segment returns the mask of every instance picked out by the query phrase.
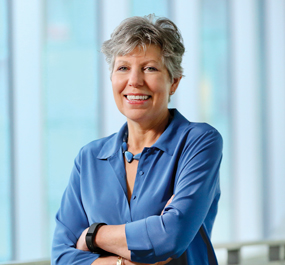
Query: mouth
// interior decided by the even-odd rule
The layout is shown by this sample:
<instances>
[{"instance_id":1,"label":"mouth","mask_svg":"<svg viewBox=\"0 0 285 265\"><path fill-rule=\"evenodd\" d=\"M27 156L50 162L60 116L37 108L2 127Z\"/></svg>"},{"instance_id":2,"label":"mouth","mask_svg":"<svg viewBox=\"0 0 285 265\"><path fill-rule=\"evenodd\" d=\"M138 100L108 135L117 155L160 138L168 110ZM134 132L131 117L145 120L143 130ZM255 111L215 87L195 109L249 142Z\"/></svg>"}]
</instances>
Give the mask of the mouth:
<instances>
[{"instance_id":1,"label":"mouth","mask_svg":"<svg viewBox=\"0 0 285 265\"><path fill-rule=\"evenodd\" d=\"M146 95L125 95L125 98L129 101L143 101L147 100L152 96Z\"/></svg>"}]
</instances>

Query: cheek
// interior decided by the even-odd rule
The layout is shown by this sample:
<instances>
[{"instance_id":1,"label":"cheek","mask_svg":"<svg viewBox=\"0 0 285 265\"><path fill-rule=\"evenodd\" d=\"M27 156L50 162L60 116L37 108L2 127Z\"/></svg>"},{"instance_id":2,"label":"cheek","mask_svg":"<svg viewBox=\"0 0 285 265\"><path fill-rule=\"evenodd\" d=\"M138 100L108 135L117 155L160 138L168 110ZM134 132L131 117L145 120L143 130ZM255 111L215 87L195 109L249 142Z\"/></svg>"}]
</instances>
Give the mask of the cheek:
<instances>
[{"instance_id":1,"label":"cheek","mask_svg":"<svg viewBox=\"0 0 285 265\"><path fill-rule=\"evenodd\" d=\"M112 84L113 92L115 93L122 92L124 90L125 86L125 82L119 78L113 77L112 80Z\"/></svg>"},{"instance_id":2,"label":"cheek","mask_svg":"<svg viewBox=\"0 0 285 265\"><path fill-rule=\"evenodd\" d=\"M156 92L160 94L162 97L162 95L166 97L167 99L170 92L171 87L171 83L167 80L163 79L158 79L160 80L156 80L155 84L154 82L156 88Z\"/></svg>"}]
</instances>

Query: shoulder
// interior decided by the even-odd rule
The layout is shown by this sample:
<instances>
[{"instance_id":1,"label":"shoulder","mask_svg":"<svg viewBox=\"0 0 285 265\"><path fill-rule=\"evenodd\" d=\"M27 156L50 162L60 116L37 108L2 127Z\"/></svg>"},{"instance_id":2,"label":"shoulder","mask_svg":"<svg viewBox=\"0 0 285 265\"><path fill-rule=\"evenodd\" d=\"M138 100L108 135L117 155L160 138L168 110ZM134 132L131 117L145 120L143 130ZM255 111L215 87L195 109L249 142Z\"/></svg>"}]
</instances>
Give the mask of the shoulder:
<instances>
[{"instance_id":1,"label":"shoulder","mask_svg":"<svg viewBox=\"0 0 285 265\"><path fill-rule=\"evenodd\" d=\"M221 135L217 129L210 125L206 123L198 123L190 122L188 126L185 128L184 133L184 150L189 150L189 149L198 151L206 148L207 149L214 149L218 152L222 151L223 144L223 140Z\"/></svg>"},{"instance_id":2,"label":"shoulder","mask_svg":"<svg viewBox=\"0 0 285 265\"><path fill-rule=\"evenodd\" d=\"M179 174L185 170L208 170L214 169L219 167L222 158L223 142L222 137L218 130L206 123L190 123L184 131L183 141L180 142L180 149L177 157L178 161L178 170Z\"/></svg>"},{"instance_id":3,"label":"shoulder","mask_svg":"<svg viewBox=\"0 0 285 265\"><path fill-rule=\"evenodd\" d=\"M222 142L222 138L221 135L216 128L215 128L207 123L201 122L192 122L187 119L180 113L175 109L172 112L174 116L173 123L174 124L172 129L178 137L182 138L185 140L186 137L187 141L194 141L204 136L209 136L207 137L213 136L220 139Z\"/></svg>"},{"instance_id":4,"label":"shoulder","mask_svg":"<svg viewBox=\"0 0 285 265\"><path fill-rule=\"evenodd\" d=\"M117 133L115 133L109 136L92 141L81 148L79 152L78 156L81 160L83 158L87 158L91 156L94 158L98 156L105 144L111 140L111 141L116 137Z\"/></svg>"},{"instance_id":5,"label":"shoulder","mask_svg":"<svg viewBox=\"0 0 285 265\"><path fill-rule=\"evenodd\" d=\"M218 130L212 126L207 123L190 122L186 129L185 130L186 135L187 134L189 139L193 138L195 139L205 136L203 137L207 136L210 137L210 136L218 138L222 141L222 137Z\"/></svg>"}]
</instances>

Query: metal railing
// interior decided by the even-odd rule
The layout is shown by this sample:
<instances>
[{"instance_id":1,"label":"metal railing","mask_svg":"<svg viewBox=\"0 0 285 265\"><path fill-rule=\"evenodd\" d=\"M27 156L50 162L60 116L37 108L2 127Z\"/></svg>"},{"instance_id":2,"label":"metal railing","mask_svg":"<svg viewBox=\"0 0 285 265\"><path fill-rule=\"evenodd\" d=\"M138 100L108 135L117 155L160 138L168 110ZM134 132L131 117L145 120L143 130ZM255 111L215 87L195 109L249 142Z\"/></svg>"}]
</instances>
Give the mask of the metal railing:
<instances>
[{"instance_id":1,"label":"metal railing","mask_svg":"<svg viewBox=\"0 0 285 265\"><path fill-rule=\"evenodd\" d=\"M0 265L50 265L50 261L49 259L46 259L42 260L36 260L21 262L17 261L19 262L13 261L15 262L0 263Z\"/></svg>"},{"instance_id":2,"label":"metal railing","mask_svg":"<svg viewBox=\"0 0 285 265\"><path fill-rule=\"evenodd\" d=\"M256 241L244 242L236 243L218 244L214 244L214 246L215 250L224 249L227 251L227 264L231 265L234 264L236 265L241 264L242 260L243 261L241 253L241 249L246 247L253 246L261 246L263 245L268 247L268 262L283 261L285 262L285 240L272 241L270 240L265 240L263 241Z\"/></svg>"}]
</instances>

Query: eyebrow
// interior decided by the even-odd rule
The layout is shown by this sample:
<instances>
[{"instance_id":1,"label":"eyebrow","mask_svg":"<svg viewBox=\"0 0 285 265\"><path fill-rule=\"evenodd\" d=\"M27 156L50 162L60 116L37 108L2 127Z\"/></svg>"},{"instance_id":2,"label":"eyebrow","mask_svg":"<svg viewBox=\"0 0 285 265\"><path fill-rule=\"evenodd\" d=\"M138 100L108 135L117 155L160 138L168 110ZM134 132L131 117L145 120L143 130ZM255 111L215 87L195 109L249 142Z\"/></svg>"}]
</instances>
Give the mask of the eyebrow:
<instances>
[{"instance_id":1,"label":"eyebrow","mask_svg":"<svg viewBox=\"0 0 285 265\"><path fill-rule=\"evenodd\" d=\"M124 60L119 60L115 62L115 66L117 64L129 64L129 62ZM143 64L154 63L159 64L159 62L155 60L146 60L148 61L144 61Z\"/></svg>"},{"instance_id":2,"label":"eyebrow","mask_svg":"<svg viewBox=\"0 0 285 265\"><path fill-rule=\"evenodd\" d=\"M115 61L115 64L127 64L128 62L123 60L122 60Z\"/></svg>"}]
</instances>

